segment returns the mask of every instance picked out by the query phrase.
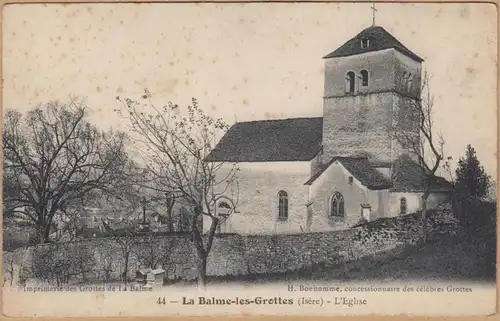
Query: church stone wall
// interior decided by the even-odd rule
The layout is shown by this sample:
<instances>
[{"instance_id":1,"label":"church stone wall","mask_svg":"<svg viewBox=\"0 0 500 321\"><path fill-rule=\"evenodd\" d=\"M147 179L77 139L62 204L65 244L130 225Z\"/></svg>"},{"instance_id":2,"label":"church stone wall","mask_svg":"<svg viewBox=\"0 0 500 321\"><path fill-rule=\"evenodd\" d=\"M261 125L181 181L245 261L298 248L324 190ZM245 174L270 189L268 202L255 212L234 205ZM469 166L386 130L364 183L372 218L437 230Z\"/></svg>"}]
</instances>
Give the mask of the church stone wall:
<instances>
[{"instance_id":1,"label":"church stone wall","mask_svg":"<svg viewBox=\"0 0 500 321\"><path fill-rule=\"evenodd\" d=\"M406 198L407 210L407 214L417 212L421 207L421 197L422 193L390 193L389 200L389 207L390 209L388 213L389 217L395 217L400 215L400 201L402 197Z\"/></svg>"},{"instance_id":2,"label":"church stone wall","mask_svg":"<svg viewBox=\"0 0 500 321\"><path fill-rule=\"evenodd\" d=\"M345 229L358 223L361 219L361 204L370 204L373 210L371 216L375 218L383 216L384 210L384 202L387 198L383 191L372 191L363 186L360 182L353 178L353 182L349 183L349 174L340 163L332 163L312 185L310 191L310 195L312 215L311 232L321 231ZM330 208L331 198L335 192L339 192L344 196L345 211L345 215L344 219L335 218L330 216Z\"/></svg>"},{"instance_id":3,"label":"church stone wall","mask_svg":"<svg viewBox=\"0 0 500 321\"><path fill-rule=\"evenodd\" d=\"M402 197L406 198L407 206L407 214L415 213L421 210L421 206L422 202L421 198L423 193L411 192L391 192L389 195L389 211L388 213L390 217L395 217L400 215L400 201ZM431 193L427 201L427 208L432 209L436 208L443 203L450 202L450 197L449 193L441 192L437 192L435 193Z\"/></svg>"},{"instance_id":4,"label":"church stone wall","mask_svg":"<svg viewBox=\"0 0 500 321\"><path fill-rule=\"evenodd\" d=\"M227 227L226 232L245 234L258 234L295 233L300 232L306 228L306 204L308 200L308 186L303 184L310 178L310 162L260 162L258 163L239 163L237 175L237 185L226 191L224 196L236 203L236 210L229 218L226 223ZM278 218L278 193L282 190L288 194L288 219L285 220ZM224 178L226 171L221 171L217 174ZM208 222L204 222L205 229L209 226Z\"/></svg>"},{"instance_id":5,"label":"church stone wall","mask_svg":"<svg viewBox=\"0 0 500 321\"><path fill-rule=\"evenodd\" d=\"M421 64L408 57L404 55L399 52L395 51L394 67L395 85L396 90L401 93L413 97L417 95L420 89L421 82Z\"/></svg>"},{"instance_id":6,"label":"church stone wall","mask_svg":"<svg viewBox=\"0 0 500 321\"><path fill-rule=\"evenodd\" d=\"M410 147L404 148L402 144L405 142L404 137L413 137L417 138L420 133L418 112L414 105L414 103L411 98L395 93L393 101L393 125L392 130L396 130L399 132L405 132L407 135L392 135L393 140L392 143L392 158L394 161L398 157L403 154L409 155L414 161L418 161L418 158ZM401 136L401 140L397 138Z\"/></svg>"},{"instance_id":7,"label":"church stone wall","mask_svg":"<svg viewBox=\"0 0 500 321\"><path fill-rule=\"evenodd\" d=\"M392 161L404 151L395 141L391 133L394 125L399 130L417 130L418 119L411 115L406 96L415 96L420 89L421 64L392 49L378 51L345 57L326 59L325 66L323 139L324 153L326 159L336 156L353 156L362 153L370 155L372 161L379 162ZM346 92L346 74L351 71L356 74L356 86L354 94ZM369 80L368 86L364 87L360 83L360 73L363 69L368 70Z\"/></svg>"},{"instance_id":8,"label":"church stone wall","mask_svg":"<svg viewBox=\"0 0 500 321\"><path fill-rule=\"evenodd\" d=\"M369 196L369 202L368 202L371 206L370 221L383 217L387 217L387 214L390 210L388 205L389 203L389 190L368 190L367 192Z\"/></svg>"},{"instance_id":9,"label":"church stone wall","mask_svg":"<svg viewBox=\"0 0 500 321\"><path fill-rule=\"evenodd\" d=\"M373 92L394 90L394 66L396 58L394 48L352 56L333 58L325 60L325 72L324 97L336 97L346 95L346 75L350 70L356 74L356 92ZM369 87L362 87L359 83L360 70L368 70L369 78Z\"/></svg>"},{"instance_id":10,"label":"church stone wall","mask_svg":"<svg viewBox=\"0 0 500 321\"><path fill-rule=\"evenodd\" d=\"M323 142L325 158L331 158L335 156L354 156L362 154L366 154L373 160L385 162L390 161L391 147L391 141L390 130L392 119L394 99L394 94L390 92L365 95L359 95L325 99L324 106L323 137Z\"/></svg>"}]
</instances>

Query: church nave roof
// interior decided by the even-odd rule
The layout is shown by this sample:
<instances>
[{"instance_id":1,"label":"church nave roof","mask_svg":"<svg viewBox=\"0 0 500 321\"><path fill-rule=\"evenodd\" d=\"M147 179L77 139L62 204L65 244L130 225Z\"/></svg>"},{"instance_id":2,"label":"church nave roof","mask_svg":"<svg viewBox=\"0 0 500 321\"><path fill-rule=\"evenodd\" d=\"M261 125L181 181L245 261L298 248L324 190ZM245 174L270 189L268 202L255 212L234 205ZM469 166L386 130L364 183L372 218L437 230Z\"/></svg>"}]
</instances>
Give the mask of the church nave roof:
<instances>
[{"instance_id":1,"label":"church nave roof","mask_svg":"<svg viewBox=\"0 0 500 321\"><path fill-rule=\"evenodd\" d=\"M314 157L321 147L322 139L322 117L316 117L314 118L297 118L273 120L265 120L235 123L225 134L213 150L206 158L207 161L219 162L266 162L289 161L310 161Z\"/></svg>"}]
</instances>

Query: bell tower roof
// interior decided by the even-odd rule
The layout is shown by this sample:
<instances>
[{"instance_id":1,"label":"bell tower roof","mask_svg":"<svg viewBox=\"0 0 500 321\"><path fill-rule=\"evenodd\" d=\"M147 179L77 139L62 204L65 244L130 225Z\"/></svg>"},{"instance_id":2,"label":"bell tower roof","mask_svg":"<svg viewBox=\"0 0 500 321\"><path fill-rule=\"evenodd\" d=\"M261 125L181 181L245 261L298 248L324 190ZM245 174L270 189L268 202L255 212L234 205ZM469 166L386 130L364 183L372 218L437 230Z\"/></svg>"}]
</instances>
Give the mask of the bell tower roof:
<instances>
[{"instance_id":1,"label":"bell tower roof","mask_svg":"<svg viewBox=\"0 0 500 321\"><path fill-rule=\"evenodd\" d=\"M424 60L421 58L406 47L382 27L378 26L372 26L365 29L331 53L323 57L325 59L337 57L343 57L361 54L363 53L383 50L392 48L398 51L412 59L418 62L422 62Z\"/></svg>"}]
</instances>

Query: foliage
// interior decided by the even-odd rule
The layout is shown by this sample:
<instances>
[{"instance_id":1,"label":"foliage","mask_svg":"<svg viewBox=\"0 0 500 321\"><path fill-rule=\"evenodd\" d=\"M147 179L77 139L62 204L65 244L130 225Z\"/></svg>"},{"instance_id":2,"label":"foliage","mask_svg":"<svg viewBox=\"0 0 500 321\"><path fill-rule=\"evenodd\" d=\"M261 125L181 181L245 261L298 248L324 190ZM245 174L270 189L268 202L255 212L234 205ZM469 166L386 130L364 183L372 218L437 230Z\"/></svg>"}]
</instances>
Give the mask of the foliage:
<instances>
[{"instance_id":1,"label":"foliage","mask_svg":"<svg viewBox=\"0 0 500 321\"><path fill-rule=\"evenodd\" d=\"M477 158L474 148L469 144L466 150L465 157L461 157L458 162L456 170L456 180L455 184L456 194L456 207L459 219L466 232L465 236L473 242L477 238L478 234L489 234L492 226L496 226L495 215L496 211L490 211L485 200L488 196L491 180L490 176L487 174ZM483 241L481 245L486 245Z\"/></svg>"},{"instance_id":2,"label":"foliage","mask_svg":"<svg viewBox=\"0 0 500 321\"><path fill-rule=\"evenodd\" d=\"M487 196L488 190L490 183L490 176L485 172L484 168L480 163L476 155L476 152L470 144L467 147L465 157L461 157L458 162L458 165L456 171L456 181L455 186L462 199L482 199Z\"/></svg>"},{"instance_id":3,"label":"foliage","mask_svg":"<svg viewBox=\"0 0 500 321\"><path fill-rule=\"evenodd\" d=\"M102 194L112 192L115 183L121 179L124 167L128 160L125 150L126 138L124 133L110 131L102 132L86 120L87 108L82 101L71 100L67 103L52 102L38 106L24 115L16 111L10 110L5 113L3 132L4 195L4 212L7 216L16 215L36 226L39 231L39 243L46 243L56 218L59 222L66 222L81 213L85 204Z\"/></svg>"},{"instance_id":4,"label":"foliage","mask_svg":"<svg viewBox=\"0 0 500 321\"><path fill-rule=\"evenodd\" d=\"M389 247L395 245L398 241L398 234L396 229L392 228L374 228L369 225L365 225L360 229L359 229L353 237L353 242L361 244L354 247L362 249L365 248L371 248L373 252L369 254L374 254L383 248Z\"/></svg>"},{"instance_id":5,"label":"foliage","mask_svg":"<svg viewBox=\"0 0 500 321\"><path fill-rule=\"evenodd\" d=\"M57 244L45 246L41 246L34 248L31 264L29 268L29 276L54 284L59 285L68 283L72 277L81 277L81 280L85 280L87 274L92 272L92 267L96 265L93 254L86 244L70 243L65 244Z\"/></svg>"},{"instance_id":6,"label":"foliage","mask_svg":"<svg viewBox=\"0 0 500 321\"><path fill-rule=\"evenodd\" d=\"M417 235L421 229L422 220L420 219L421 215L420 211L412 214L390 218L382 218L360 225L358 230L352 239L362 245L368 245L377 244L377 246L382 246L388 242L399 243L403 243L414 242L415 238L412 235ZM442 203L436 208L428 211L428 216L426 222L426 228L429 238L434 238L440 235L452 236L459 233L459 224L452 211L449 203Z\"/></svg>"}]
</instances>

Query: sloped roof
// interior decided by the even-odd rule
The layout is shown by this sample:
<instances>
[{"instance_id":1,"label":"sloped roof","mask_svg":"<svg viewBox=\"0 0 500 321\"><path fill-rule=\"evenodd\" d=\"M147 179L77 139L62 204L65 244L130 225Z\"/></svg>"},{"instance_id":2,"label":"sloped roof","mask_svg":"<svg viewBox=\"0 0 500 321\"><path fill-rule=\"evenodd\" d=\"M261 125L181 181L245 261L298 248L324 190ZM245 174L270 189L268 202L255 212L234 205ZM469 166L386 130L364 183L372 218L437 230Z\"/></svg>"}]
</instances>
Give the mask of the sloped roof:
<instances>
[{"instance_id":1,"label":"sloped roof","mask_svg":"<svg viewBox=\"0 0 500 321\"><path fill-rule=\"evenodd\" d=\"M418 56L406 47L382 27L378 26L373 26L363 30L353 38L348 41L337 49L322 58L344 57L363 53L383 50L392 48L404 54L417 62L421 62L424 60ZM361 48L361 40L368 37L370 45L366 48Z\"/></svg>"},{"instance_id":2,"label":"sloped roof","mask_svg":"<svg viewBox=\"0 0 500 321\"><path fill-rule=\"evenodd\" d=\"M425 188L425 176L422 168L415 162L406 156L402 156L394 162L393 170L392 181L376 170L375 166L369 162L368 158L364 157L335 157L328 163L323 166L322 170L313 175L304 185L310 185L332 164L338 160L345 168L349 172L365 186L373 190L388 189L392 192L422 192ZM449 192L453 188L452 184L442 177L436 176L431 187L431 192Z\"/></svg>"},{"instance_id":3,"label":"sloped roof","mask_svg":"<svg viewBox=\"0 0 500 321\"><path fill-rule=\"evenodd\" d=\"M150 273L155 274L155 275L160 274L165 272L165 270L161 268L159 268L157 269L151 270Z\"/></svg>"},{"instance_id":4,"label":"sloped roof","mask_svg":"<svg viewBox=\"0 0 500 321\"><path fill-rule=\"evenodd\" d=\"M222 138L210 154L206 157L206 161L247 162L297 161L309 161L314 157L321 147L322 137L322 117L314 118L299 118L275 120L266 120L235 123Z\"/></svg>"},{"instance_id":5,"label":"sloped roof","mask_svg":"<svg viewBox=\"0 0 500 321\"><path fill-rule=\"evenodd\" d=\"M390 191L397 192L422 192L425 188L425 176L422 167L406 156L402 156L394 162L392 182L393 180L393 185ZM438 191L451 191L453 187L452 184L442 177L436 176L431 186L431 191L437 192Z\"/></svg>"},{"instance_id":6,"label":"sloped roof","mask_svg":"<svg viewBox=\"0 0 500 321\"><path fill-rule=\"evenodd\" d=\"M336 161L338 161L344 166L346 170L350 173L365 186L372 190L387 189L391 187L392 183L385 176L370 165L368 158L364 157L334 157L330 162L323 167L323 169L310 178L304 185L310 185L332 164Z\"/></svg>"},{"instance_id":7,"label":"sloped roof","mask_svg":"<svg viewBox=\"0 0 500 321\"><path fill-rule=\"evenodd\" d=\"M146 275L153 269L149 268L142 268L141 270L140 268L137 272L143 275Z\"/></svg>"}]
</instances>

